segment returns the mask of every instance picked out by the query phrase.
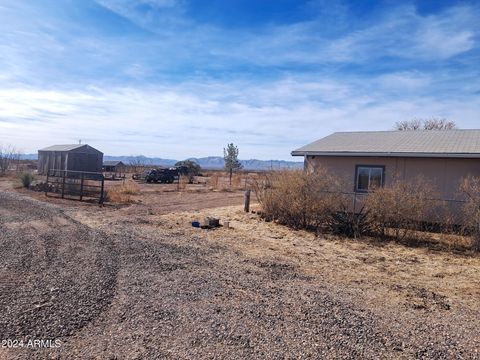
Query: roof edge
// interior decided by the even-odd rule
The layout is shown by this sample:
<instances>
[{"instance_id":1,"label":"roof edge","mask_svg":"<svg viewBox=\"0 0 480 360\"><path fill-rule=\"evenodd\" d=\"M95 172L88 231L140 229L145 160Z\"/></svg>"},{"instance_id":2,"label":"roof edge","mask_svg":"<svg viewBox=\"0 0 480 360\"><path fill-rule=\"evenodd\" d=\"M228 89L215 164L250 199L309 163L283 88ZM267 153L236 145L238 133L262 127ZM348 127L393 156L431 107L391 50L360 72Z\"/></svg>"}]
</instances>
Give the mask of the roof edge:
<instances>
[{"instance_id":1,"label":"roof edge","mask_svg":"<svg viewBox=\"0 0 480 360\"><path fill-rule=\"evenodd\" d=\"M341 152L328 152L308 151L304 151L296 150L291 152L291 156L328 156L337 157L341 156L352 157L402 157L443 158L480 158L480 153L431 153L409 152Z\"/></svg>"}]
</instances>

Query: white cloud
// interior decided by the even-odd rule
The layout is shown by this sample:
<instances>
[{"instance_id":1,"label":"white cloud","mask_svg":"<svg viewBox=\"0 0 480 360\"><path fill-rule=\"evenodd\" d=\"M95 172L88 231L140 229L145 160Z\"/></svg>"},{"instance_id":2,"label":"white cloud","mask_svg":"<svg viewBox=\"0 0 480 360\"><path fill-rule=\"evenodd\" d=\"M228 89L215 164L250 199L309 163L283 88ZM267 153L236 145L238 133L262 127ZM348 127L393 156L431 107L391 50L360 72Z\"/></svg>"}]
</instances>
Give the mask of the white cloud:
<instances>
[{"instance_id":1,"label":"white cloud","mask_svg":"<svg viewBox=\"0 0 480 360\"><path fill-rule=\"evenodd\" d=\"M292 149L335 131L390 129L396 121L418 117L440 116L455 120L461 128L475 127L480 109L480 94L458 99L453 98L440 101L431 96L418 97L414 90L407 90L400 98L390 97L385 92L390 86L383 76L362 84L361 79L341 82L330 79L315 81L290 76L286 79L264 83L233 82L229 83L184 83L176 86L132 87L104 87L86 88L81 91L44 90L35 88L5 88L0 91L0 142L11 142L29 152L54 143L67 143L82 139L110 154L122 155L135 154L179 158L220 154L223 144L232 141L240 146L242 157L290 159L289 153Z\"/></svg>"}]
</instances>

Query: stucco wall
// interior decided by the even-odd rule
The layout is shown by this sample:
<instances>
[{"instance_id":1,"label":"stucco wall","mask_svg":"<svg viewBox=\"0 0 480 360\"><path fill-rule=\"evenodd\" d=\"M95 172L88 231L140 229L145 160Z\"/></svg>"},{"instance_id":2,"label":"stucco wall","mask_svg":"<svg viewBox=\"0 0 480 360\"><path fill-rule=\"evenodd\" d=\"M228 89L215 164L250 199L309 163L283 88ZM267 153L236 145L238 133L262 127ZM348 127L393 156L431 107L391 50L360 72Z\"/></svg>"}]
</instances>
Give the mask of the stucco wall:
<instances>
[{"instance_id":1,"label":"stucco wall","mask_svg":"<svg viewBox=\"0 0 480 360\"><path fill-rule=\"evenodd\" d=\"M350 192L354 192L355 182L355 171L356 165L372 165L385 166L385 184L389 184L395 176L401 179L412 179L417 176L421 175L428 179L433 183L437 190L440 198L445 199L460 199L461 197L458 191L458 186L462 178L468 175L480 176L480 159L442 158L428 158L374 157L344 157L308 156L305 160L306 169L312 170L317 166L324 166L342 178L345 184L345 191Z\"/></svg>"}]
</instances>

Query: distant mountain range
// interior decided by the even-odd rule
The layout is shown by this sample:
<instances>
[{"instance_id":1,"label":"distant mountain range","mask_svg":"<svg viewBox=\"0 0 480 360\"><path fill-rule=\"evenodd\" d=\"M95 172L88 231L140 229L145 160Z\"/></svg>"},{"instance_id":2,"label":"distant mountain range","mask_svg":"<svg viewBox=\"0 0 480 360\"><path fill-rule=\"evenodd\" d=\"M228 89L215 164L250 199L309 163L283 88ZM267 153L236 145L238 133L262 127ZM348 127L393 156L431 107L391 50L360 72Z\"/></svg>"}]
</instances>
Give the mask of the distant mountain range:
<instances>
[{"instance_id":1,"label":"distant mountain range","mask_svg":"<svg viewBox=\"0 0 480 360\"><path fill-rule=\"evenodd\" d=\"M263 160L251 159L249 160L240 160L244 169L251 170L287 169L303 169L303 162L279 160ZM137 163L154 166L160 166L169 167L174 166L178 160L141 156L114 156L104 155L104 160L106 161L110 160L121 161L126 164ZM215 156L209 156L211 157L195 158L191 158L187 159L197 162L203 169L222 169L224 166L224 161L223 157ZM24 154L21 159L32 160L37 160L37 154Z\"/></svg>"}]
</instances>

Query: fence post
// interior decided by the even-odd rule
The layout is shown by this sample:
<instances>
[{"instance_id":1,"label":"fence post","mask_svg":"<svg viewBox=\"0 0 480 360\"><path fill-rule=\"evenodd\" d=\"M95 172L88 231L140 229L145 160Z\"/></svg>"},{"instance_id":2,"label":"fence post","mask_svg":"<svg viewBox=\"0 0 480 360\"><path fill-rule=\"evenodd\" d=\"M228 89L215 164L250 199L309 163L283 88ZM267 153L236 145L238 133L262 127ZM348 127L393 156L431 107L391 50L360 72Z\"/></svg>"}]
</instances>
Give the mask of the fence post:
<instances>
[{"instance_id":1,"label":"fence post","mask_svg":"<svg viewBox=\"0 0 480 360\"><path fill-rule=\"evenodd\" d=\"M104 201L104 177L102 174L101 183L101 192L99 202L101 205Z\"/></svg>"},{"instance_id":2,"label":"fence post","mask_svg":"<svg viewBox=\"0 0 480 360\"><path fill-rule=\"evenodd\" d=\"M249 212L250 206L250 196L251 190L246 190L244 196L244 210L245 212Z\"/></svg>"},{"instance_id":3,"label":"fence post","mask_svg":"<svg viewBox=\"0 0 480 360\"><path fill-rule=\"evenodd\" d=\"M48 190L49 176L49 170L47 170L46 180L45 189L45 196L49 195L48 194Z\"/></svg>"},{"instance_id":4,"label":"fence post","mask_svg":"<svg viewBox=\"0 0 480 360\"><path fill-rule=\"evenodd\" d=\"M80 192L80 201L82 201L83 197L84 180L84 173L82 173L81 177Z\"/></svg>"},{"instance_id":5,"label":"fence post","mask_svg":"<svg viewBox=\"0 0 480 360\"><path fill-rule=\"evenodd\" d=\"M64 198L65 183L66 179L66 170L63 170L62 188L61 198Z\"/></svg>"}]
</instances>

